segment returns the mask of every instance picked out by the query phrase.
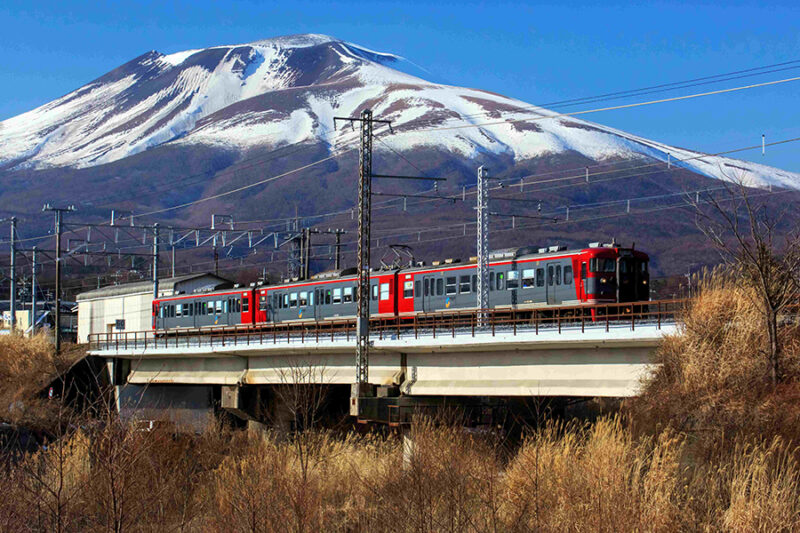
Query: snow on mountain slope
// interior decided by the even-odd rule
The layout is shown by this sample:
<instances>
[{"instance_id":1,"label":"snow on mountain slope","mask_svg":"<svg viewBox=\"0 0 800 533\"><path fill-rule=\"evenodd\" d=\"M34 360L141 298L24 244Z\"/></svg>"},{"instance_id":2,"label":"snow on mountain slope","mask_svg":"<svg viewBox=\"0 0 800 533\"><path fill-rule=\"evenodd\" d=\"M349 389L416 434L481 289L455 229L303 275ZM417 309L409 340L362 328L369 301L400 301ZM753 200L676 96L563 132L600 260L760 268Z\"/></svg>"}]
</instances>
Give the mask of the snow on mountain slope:
<instances>
[{"instance_id":1,"label":"snow on mountain slope","mask_svg":"<svg viewBox=\"0 0 800 533\"><path fill-rule=\"evenodd\" d=\"M743 175L752 185L800 188L800 175L752 163L683 150L575 118L568 117L509 98L479 90L431 83L413 74L425 75L422 69L398 56L374 51L326 36L309 34L281 37L239 45L222 46L165 55L150 51L81 88L46 105L0 123L0 163L7 168L86 167L111 162L165 143L218 145L242 150L256 146L279 147L287 144L324 142L334 147L351 146L356 136L348 128L334 132L333 116L351 116L368 107L379 117L392 120L397 132L382 141L399 151L425 147L448 151L457 157L470 158L480 154L503 154L520 161L571 151L596 161L636 158L663 160L692 159L679 164L701 174L722 179ZM482 125L507 120L503 124Z\"/></svg>"}]
</instances>

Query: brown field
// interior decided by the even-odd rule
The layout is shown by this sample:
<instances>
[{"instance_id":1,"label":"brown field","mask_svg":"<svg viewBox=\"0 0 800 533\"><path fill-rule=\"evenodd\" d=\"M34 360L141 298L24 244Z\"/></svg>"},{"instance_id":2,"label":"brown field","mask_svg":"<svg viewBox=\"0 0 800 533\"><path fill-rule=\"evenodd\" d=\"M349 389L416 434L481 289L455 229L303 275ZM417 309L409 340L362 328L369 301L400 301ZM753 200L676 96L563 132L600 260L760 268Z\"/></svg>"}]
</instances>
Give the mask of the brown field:
<instances>
[{"instance_id":1,"label":"brown field","mask_svg":"<svg viewBox=\"0 0 800 533\"><path fill-rule=\"evenodd\" d=\"M531 429L522 443L511 444L496 434L467 432L456 426L420 419L409 430L416 442L409 461L403 462L403 440L396 434L339 435L319 429L291 435L249 433L216 427L199 436L180 436L165 427L144 433L123 425L110 414L90 420L60 409L55 438L47 447L6 462L0 481L0 530L5 531L364 531L414 532L601 531L800 531L800 408L797 400L800 338L791 320L780 328L784 352L784 378L777 388L767 385L761 343L763 328L744 289L720 281L706 283L700 297L683 318L684 332L665 341L658 354L662 366L645 385L644 394L613 415L591 422L553 420ZM29 342L18 339L0 343L0 374L6 402L9 389L34 363L11 363L21 352L54 363L46 349L19 347Z\"/></svg>"}]
</instances>

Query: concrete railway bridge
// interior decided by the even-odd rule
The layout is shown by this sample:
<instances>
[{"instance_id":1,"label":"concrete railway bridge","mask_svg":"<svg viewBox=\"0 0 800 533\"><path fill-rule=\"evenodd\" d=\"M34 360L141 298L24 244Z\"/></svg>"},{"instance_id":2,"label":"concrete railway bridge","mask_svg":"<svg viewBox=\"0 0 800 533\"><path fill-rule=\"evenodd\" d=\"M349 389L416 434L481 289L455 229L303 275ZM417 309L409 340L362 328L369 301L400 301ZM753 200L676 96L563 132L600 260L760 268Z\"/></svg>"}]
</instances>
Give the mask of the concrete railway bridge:
<instances>
[{"instance_id":1,"label":"concrete railway bridge","mask_svg":"<svg viewBox=\"0 0 800 533\"><path fill-rule=\"evenodd\" d=\"M642 379L652 368L654 351L663 337L677 331L675 318L685 302L673 300L546 309L467 311L372 321L368 381L374 388L369 398L361 400L361 420L395 424L408 423L415 412L449 406L467 409L469 418L479 421L505 415L508 409L538 398L580 399L601 397L622 398L636 396ZM297 423L297 404L322 406L320 391L324 391L328 408L347 414L351 387L355 377L355 319L249 327L230 327L196 330L96 334L90 337L90 353L106 360L122 413L133 408L196 422L221 409L247 421Z\"/></svg>"}]
</instances>

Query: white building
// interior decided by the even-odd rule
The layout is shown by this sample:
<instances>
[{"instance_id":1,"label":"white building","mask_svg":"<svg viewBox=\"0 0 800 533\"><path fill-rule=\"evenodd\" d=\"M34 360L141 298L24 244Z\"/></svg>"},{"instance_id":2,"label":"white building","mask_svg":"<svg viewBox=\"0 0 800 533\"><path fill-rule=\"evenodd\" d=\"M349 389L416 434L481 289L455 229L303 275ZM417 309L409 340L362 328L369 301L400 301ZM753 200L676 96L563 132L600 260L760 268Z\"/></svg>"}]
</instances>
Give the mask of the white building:
<instances>
[{"instance_id":1,"label":"white building","mask_svg":"<svg viewBox=\"0 0 800 533\"><path fill-rule=\"evenodd\" d=\"M152 280L104 287L77 295L78 311L78 324L77 343L87 343L90 334L126 331L144 331L152 329L152 315L153 285ZM230 281L212 274L200 273L159 280L159 297L225 288L233 285Z\"/></svg>"}]
</instances>

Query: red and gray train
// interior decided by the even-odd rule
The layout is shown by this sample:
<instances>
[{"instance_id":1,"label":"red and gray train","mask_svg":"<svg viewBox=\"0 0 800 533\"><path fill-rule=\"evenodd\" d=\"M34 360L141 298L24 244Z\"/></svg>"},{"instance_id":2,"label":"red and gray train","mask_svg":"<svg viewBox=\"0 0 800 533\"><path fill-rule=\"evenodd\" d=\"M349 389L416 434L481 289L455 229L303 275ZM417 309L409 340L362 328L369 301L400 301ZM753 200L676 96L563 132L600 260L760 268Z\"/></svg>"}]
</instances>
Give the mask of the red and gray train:
<instances>
[{"instance_id":1,"label":"red and gray train","mask_svg":"<svg viewBox=\"0 0 800 533\"><path fill-rule=\"evenodd\" d=\"M489 308L519 310L649 300L649 258L646 253L614 244L591 243L587 248L571 250L558 246L543 248L525 247L492 252L489 263ZM157 298L153 303L153 327L157 330L222 326L258 326L346 319L356 316L357 279L355 269L319 274L307 280ZM443 313L476 308L477 266L475 262L465 263L446 261L434 265L372 271L370 278L370 313L373 318L409 318L422 313Z\"/></svg>"}]
</instances>

